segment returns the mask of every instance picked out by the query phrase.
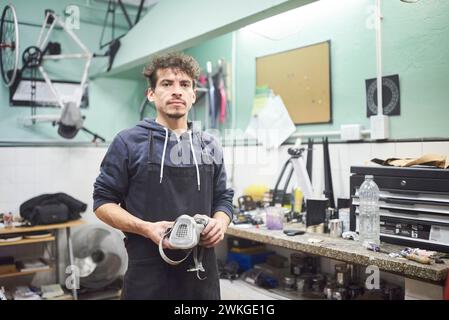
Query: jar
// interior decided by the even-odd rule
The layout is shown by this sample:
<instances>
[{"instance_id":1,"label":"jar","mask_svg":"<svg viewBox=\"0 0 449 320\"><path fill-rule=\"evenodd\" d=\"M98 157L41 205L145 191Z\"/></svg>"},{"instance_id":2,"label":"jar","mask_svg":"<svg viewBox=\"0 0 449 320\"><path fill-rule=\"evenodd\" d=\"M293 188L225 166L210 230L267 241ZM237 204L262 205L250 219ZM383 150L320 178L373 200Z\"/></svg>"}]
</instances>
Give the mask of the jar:
<instances>
[{"instance_id":1,"label":"jar","mask_svg":"<svg viewBox=\"0 0 449 320\"><path fill-rule=\"evenodd\" d=\"M283 228L284 216L284 209L281 207L267 207L266 210L266 225L269 230L282 230Z\"/></svg>"},{"instance_id":2,"label":"jar","mask_svg":"<svg viewBox=\"0 0 449 320\"><path fill-rule=\"evenodd\" d=\"M13 216L11 212L10 212L3 214L3 219L4 227L7 228L12 228L13 226Z\"/></svg>"},{"instance_id":3,"label":"jar","mask_svg":"<svg viewBox=\"0 0 449 320\"><path fill-rule=\"evenodd\" d=\"M294 276L290 276L284 276L283 279L283 289L287 291L294 291L296 288L296 279Z\"/></svg>"},{"instance_id":4,"label":"jar","mask_svg":"<svg viewBox=\"0 0 449 320\"><path fill-rule=\"evenodd\" d=\"M306 281L304 277L300 277L296 278L296 290L299 292L304 292L305 282Z\"/></svg>"},{"instance_id":5,"label":"jar","mask_svg":"<svg viewBox=\"0 0 449 320\"><path fill-rule=\"evenodd\" d=\"M330 236L338 238L341 237L342 233L342 221L339 219L333 219L329 221L329 228Z\"/></svg>"},{"instance_id":6,"label":"jar","mask_svg":"<svg viewBox=\"0 0 449 320\"><path fill-rule=\"evenodd\" d=\"M319 275L315 275L311 280L312 280L311 288L313 292L322 294L324 287L324 278L321 274L317 274Z\"/></svg>"},{"instance_id":7,"label":"jar","mask_svg":"<svg viewBox=\"0 0 449 320\"><path fill-rule=\"evenodd\" d=\"M302 275L296 278L296 287L299 292L308 292L311 290L312 286L312 278L315 276L312 274L302 274Z\"/></svg>"},{"instance_id":8,"label":"jar","mask_svg":"<svg viewBox=\"0 0 449 320\"><path fill-rule=\"evenodd\" d=\"M333 280L328 280L326 283L326 284L323 291L324 297L329 300L332 300L333 298L333 292L335 291L336 287L336 282Z\"/></svg>"},{"instance_id":9,"label":"jar","mask_svg":"<svg viewBox=\"0 0 449 320\"><path fill-rule=\"evenodd\" d=\"M349 280L350 276L349 271L346 264L344 263L342 264L336 264L335 267L335 272L337 285L340 287L345 287L349 284Z\"/></svg>"},{"instance_id":10,"label":"jar","mask_svg":"<svg viewBox=\"0 0 449 320\"><path fill-rule=\"evenodd\" d=\"M338 289L337 287L333 293L333 299L338 300L347 300L347 289L343 287L339 287Z\"/></svg>"},{"instance_id":11,"label":"jar","mask_svg":"<svg viewBox=\"0 0 449 320\"><path fill-rule=\"evenodd\" d=\"M305 260L306 255L302 253L292 253L290 256L290 273L294 275L299 276L304 272L304 268Z\"/></svg>"}]
</instances>

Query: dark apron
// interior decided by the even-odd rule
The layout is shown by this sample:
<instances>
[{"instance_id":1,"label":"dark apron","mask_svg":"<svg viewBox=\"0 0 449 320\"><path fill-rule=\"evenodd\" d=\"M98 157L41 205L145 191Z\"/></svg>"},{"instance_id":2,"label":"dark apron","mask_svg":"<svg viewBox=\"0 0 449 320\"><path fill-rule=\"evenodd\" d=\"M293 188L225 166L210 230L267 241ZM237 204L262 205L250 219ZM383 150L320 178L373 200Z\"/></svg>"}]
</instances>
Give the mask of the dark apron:
<instances>
[{"instance_id":1,"label":"dark apron","mask_svg":"<svg viewBox=\"0 0 449 320\"><path fill-rule=\"evenodd\" d=\"M149 299L178 300L220 300L220 293L218 271L216 257L213 248L204 248L203 264L205 272L200 272L201 277L207 276L205 280L197 279L197 272L186 272L189 268L194 266L193 253L183 262L175 267L163 261L159 253L157 245L151 240L128 232L125 241L128 254L128 267L124 280L122 299L145 300ZM159 182L160 164L154 163L153 158L153 132L149 130L149 147L147 167L145 171L147 196L146 211L144 220L153 222L162 221L173 221L182 214L194 215L201 214L211 215L212 208L214 171L213 164L199 164L201 188L197 188L196 166L186 167L173 167L165 166L162 183ZM185 255L187 251L177 250L164 250L171 259L179 260ZM202 151L204 146L201 136L200 138Z\"/></svg>"}]
</instances>

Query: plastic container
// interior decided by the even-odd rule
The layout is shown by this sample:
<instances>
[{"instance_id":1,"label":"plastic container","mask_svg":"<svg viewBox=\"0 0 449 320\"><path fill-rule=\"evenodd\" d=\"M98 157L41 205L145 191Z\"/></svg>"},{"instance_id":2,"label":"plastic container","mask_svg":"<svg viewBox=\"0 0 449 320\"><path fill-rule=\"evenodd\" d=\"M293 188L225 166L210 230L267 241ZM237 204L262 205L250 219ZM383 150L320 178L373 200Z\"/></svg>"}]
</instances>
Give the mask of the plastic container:
<instances>
[{"instance_id":1,"label":"plastic container","mask_svg":"<svg viewBox=\"0 0 449 320\"><path fill-rule=\"evenodd\" d=\"M296 280L295 276L289 275L287 275L283 277L282 282L283 289L287 291L292 291L296 290Z\"/></svg>"},{"instance_id":2,"label":"plastic container","mask_svg":"<svg viewBox=\"0 0 449 320\"><path fill-rule=\"evenodd\" d=\"M268 229L273 230L282 230L283 228L284 215L285 209L281 207L267 207L266 210L266 225Z\"/></svg>"},{"instance_id":3,"label":"plastic container","mask_svg":"<svg viewBox=\"0 0 449 320\"><path fill-rule=\"evenodd\" d=\"M259 252L249 253L244 253L228 252L227 257L227 264L234 261L238 263L239 267L239 272L245 271L253 268L255 264L264 263L269 255L274 253L271 251L263 251Z\"/></svg>"},{"instance_id":4,"label":"plastic container","mask_svg":"<svg viewBox=\"0 0 449 320\"><path fill-rule=\"evenodd\" d=\"M350 209L348 208L342 208L338 210L338 215L340 220L342 220L342 232L350 231Z\"/></svg>"},{"instance_id":5,"label":"plastic container","mask_svg":"<svg viewBox=\"0 0 449 320\"><path fill-rule=\"evenodd\" d=\"M360 202L359 207L359 227L360 243L365 247L369 246L370 242L380 246L380 229L379 206L379 189L377 185L374 181L372 175L366 175L365 180L359 188L359 198Z\"/></svg>"},{"instance_id":6,"label":"plastic container","mask_svg":"<svg viewBox=\"0 0 449 320\"><path fill-rule=\"evenodd\" d=\"M3 216L4 227L7 228L12 228L13 226L13 216L11 212L7 213L6 212Z\"/></svg>"},{"instance_id":7,"label":"plastic container","mask_svg":"<svg viewBox=\"0 0 449 320\"><path fill-rule=\"evenodd\" d=\"M336 264L335 267L335 273L337 285L340 287L346 287L350 282L350 271L348 268L346 263L341 263L343 264Z\"/></svg>"}]
</instances>

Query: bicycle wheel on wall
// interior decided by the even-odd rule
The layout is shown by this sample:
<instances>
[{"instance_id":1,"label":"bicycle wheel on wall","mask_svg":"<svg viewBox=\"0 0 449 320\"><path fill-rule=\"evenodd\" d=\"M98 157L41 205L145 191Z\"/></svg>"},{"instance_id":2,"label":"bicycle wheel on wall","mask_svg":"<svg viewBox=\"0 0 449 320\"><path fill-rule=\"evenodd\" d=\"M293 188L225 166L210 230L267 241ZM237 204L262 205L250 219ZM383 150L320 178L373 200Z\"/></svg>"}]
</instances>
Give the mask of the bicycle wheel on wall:
<instances>
[{"instance_id":1,"label":"bicycle wheel on wall","mask_svg":"<svg viewBox=\"0 0 449 320\"><path fill-rule=\"evenodd\" d=\"M8 4L4 9L1 17L0 30L0 66L2 78L5 85L9 87L14 83L18 71L19 51L19 33L17 15L14 6Z\"/></svg>"}]
</instances>

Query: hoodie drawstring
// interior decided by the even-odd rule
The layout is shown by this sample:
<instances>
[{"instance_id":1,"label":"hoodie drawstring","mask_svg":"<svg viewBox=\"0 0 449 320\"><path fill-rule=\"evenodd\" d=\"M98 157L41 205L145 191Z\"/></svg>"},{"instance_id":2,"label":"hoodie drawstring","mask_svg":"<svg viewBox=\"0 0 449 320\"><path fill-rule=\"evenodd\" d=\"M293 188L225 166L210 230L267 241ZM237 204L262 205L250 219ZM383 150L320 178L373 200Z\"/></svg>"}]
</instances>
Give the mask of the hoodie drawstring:
<instances>
[{"instance_id":1,"label":"hoodie drawstring","mask_svg":"<svg viewBox=\"0 0 449 320\"><path fill-rule=\"evenodd\" d=\"M164 166L165 160L165 155L167 146L168 138L168 132L167 128L164 128L166 134L165 135L165 139L163 151L162 155L161 164L160 179L160 183L162 183L163 173Z\"/></svg>"},{"instance_id":2,"label":"hoodie drawstring","mask_svg":"<svg viewBox=\"0 0 449 320\"><path fill-rule=\"evenodd\" d=\"M195 164L197 176L197 179L198 191L200 191L200 177L198 164L195 153L193 146L192 133L193 132L189 131L189 135L190 141L191 150Z\"/></svg>"}]
</instances>

